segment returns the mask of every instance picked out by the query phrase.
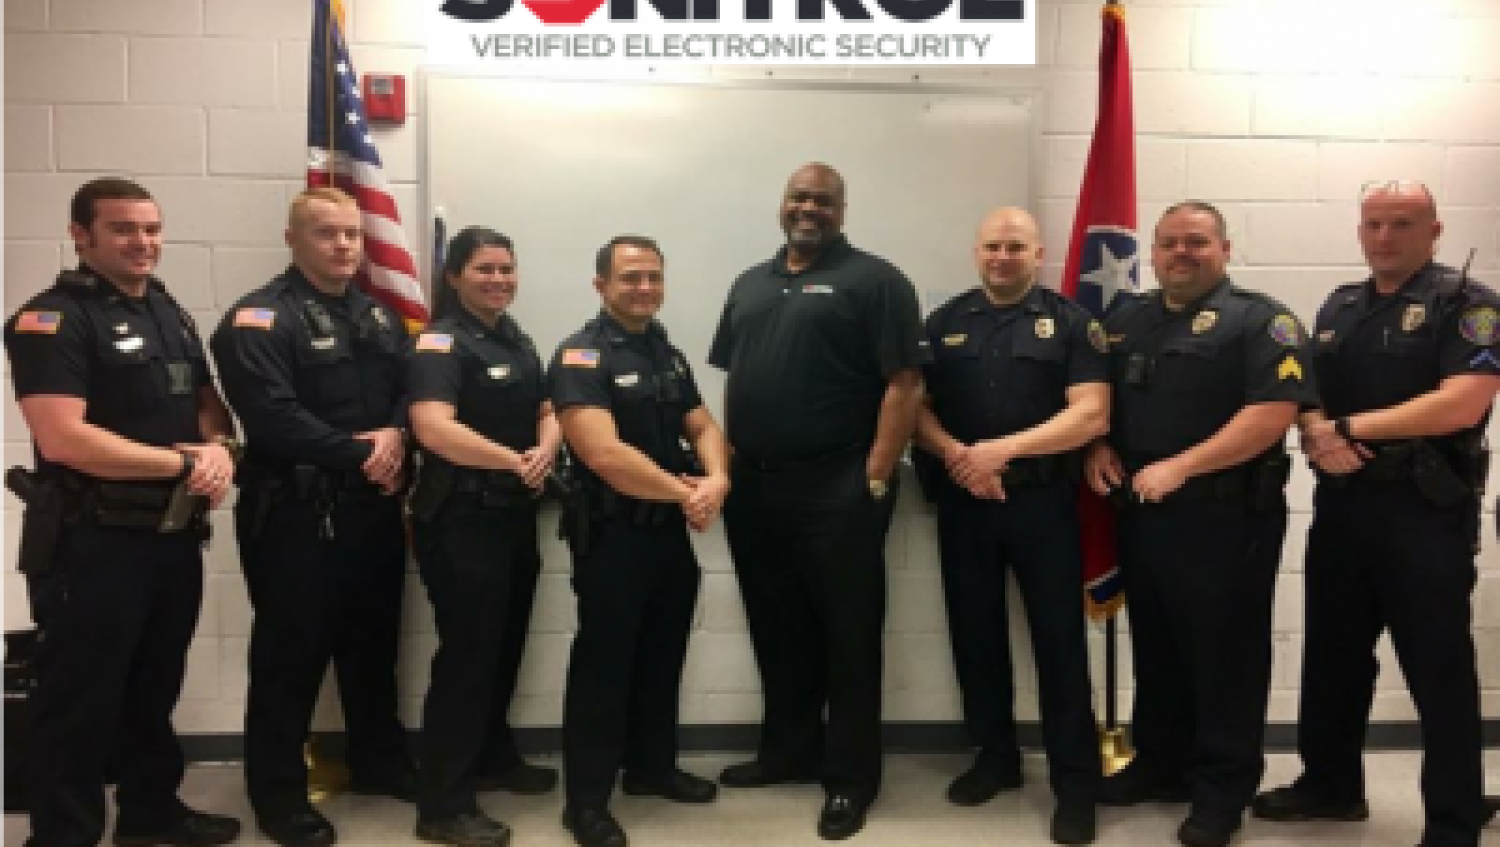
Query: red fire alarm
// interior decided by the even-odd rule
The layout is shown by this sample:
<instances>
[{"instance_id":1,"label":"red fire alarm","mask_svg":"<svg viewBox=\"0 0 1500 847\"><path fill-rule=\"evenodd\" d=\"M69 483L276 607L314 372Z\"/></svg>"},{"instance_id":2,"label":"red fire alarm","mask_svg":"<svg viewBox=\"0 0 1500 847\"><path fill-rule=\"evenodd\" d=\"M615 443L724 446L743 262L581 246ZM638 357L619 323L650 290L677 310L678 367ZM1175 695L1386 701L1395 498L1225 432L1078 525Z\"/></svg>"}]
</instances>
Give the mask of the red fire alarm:
<instances>
[{"instance_id":1,"label":"red fire alarm","mask_svg":"<svg viewBox=\"0 0 1500 847\"><path fill-rule=\"evenodd\" d=\"M406 116L405 78L398 74L367 73L362 76L362 95L365 104L367 117L370 121L397 124L404 124Z\"/></svg>"}]
</instances>

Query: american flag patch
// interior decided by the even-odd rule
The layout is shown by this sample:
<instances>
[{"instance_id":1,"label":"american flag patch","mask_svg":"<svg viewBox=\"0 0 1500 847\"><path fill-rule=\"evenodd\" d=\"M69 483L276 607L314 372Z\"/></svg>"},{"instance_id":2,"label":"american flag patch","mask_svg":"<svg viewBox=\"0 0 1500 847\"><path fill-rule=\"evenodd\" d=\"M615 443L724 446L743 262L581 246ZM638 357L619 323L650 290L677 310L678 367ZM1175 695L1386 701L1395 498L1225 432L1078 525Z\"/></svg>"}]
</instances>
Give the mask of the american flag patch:
<instances>
[{"instance_id":1,"label":"american flag patch","mask_svg":"<svg viewBox=\"0 0 1500 847\"><path fill-rule=\"evenodd\" d=\"M52 311L24 311L18 317L15 324L15 332L28 333L55 334L60 328L62 315L58 312Z\"/></svg>"},{"instance_id":2,"label":"american flag patch","mask_svg":"<svg viewBox=\"0 0 1500 847\"><path fill-rule=\"evenodd\" d=\"M450 351L453 343L453 338L452 334L436 333L422 333L418 338L415 347L415 351L429 351L446 353Z\"/></svg>"},{"instance_id":3,"label":"american flag patch","mask_svg":"<svg viewBox=\"0 0 1500 847\"><path fill-rule=\"evenodd\" d=\"M237 327L247 327L267 330L271 329L275 318L275 310L267 308L241 308L236 312L233 325Z\"/></svg>"},{"instance_id":4,"label":"american flag patch","mask_svg":"<svg viewBox=\"0 0 1500 847\"><path fill-rule=\"evenodd\" d=\"M600 355L598 349L567 348L562 353L561 364L565 366L593 368L598 366Z\"/></svg>"}]
</instances>

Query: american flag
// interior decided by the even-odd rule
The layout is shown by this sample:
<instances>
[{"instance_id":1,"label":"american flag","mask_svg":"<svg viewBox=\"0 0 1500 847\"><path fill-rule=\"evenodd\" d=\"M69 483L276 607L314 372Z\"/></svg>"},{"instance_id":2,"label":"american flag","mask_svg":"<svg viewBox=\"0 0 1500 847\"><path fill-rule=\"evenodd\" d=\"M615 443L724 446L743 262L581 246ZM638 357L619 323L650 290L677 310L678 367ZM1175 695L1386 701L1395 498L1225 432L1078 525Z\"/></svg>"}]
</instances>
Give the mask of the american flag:
<instances>
[{"instance_id":1,"label":"american flag","mask_svg":"<svg viewBox=\"0 0 1500 847\"><path fill-rule=\"evenodd\" d=\"M365 260L354 280L363 290L392 307L403 318L409 331L418 331L430 316L395 202L387 184L378 150L373 144L344 35L342 0L313 0L314 16L310 58L308 117L309 161L307 175L308 186L335 186L353 195L363 215Z\"/></svg>"}]
</instances>

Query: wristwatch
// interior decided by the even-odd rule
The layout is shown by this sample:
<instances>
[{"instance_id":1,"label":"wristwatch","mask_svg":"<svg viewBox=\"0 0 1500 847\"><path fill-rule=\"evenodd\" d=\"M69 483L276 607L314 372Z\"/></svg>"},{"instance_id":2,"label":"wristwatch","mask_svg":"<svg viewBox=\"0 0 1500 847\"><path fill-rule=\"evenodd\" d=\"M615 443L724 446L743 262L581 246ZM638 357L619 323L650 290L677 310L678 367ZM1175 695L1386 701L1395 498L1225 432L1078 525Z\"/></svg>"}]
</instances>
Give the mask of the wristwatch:
<instances>
[{"instance_id":1,"label":"wristwatch","mask_svg":"<svg viewBox=\"0 0 1500 847\"><path fill-rule=\"evenodd\" d=\"M868 479L869 490L872 497L878 500L886 497L889 491L889 486L886 481L877 479Z\"/></svg>"},{"instance_id":2,"label":"wristwatch","mask_svg":"<svg viewBox=\"0 0 1500 847\"><path fill-rule=\"evenodd\" d=\"M177 451L182 458L182 462L181 467L178 473L171 481L176 482L184 481L190 477L196 466L196 458L190 453L183 450Z\"/></svg>"},{"instance_id":3,"label":"wristwatch","mask_svg":"<svg viewBox=\"0 0 1500 847\"><path fill-rule=\"evenodd\" d=\"M1348 417L1340 417L1333 422L1333 429L1336 434L1347 441L1353 443L1355 440L1350 431Z\"/></svg>"}]
</instances>

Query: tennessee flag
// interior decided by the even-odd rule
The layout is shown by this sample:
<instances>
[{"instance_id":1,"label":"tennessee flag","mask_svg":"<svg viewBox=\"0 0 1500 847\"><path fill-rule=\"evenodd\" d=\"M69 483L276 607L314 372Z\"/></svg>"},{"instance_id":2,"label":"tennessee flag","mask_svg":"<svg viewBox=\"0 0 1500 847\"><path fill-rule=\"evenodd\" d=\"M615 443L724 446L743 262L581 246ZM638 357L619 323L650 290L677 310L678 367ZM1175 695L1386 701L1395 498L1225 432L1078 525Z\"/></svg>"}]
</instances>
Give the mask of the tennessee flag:
<instances>
[{"instance_id":1,"label":"tennessee flag","mask_svg":"<svg viewBox=\"0 0 1500 847\"><path fill-rule=\"evenodd\" d=\"M1109 2L1103 9L1103 34L1099 64L1099 97L1098 114L1080 194L1061 283L1061 291L1101 319L1119 291L1138 288L1138 259L1133 119L1130 64L1124 9L1116 2ZM1088 614L1095 620L1106 620L1125 602L1115 553L1115 517L1108 505L1085 487L1081 490L1079 506L1084 554L1084 587Z\"/></svg>"}]
</instances>

